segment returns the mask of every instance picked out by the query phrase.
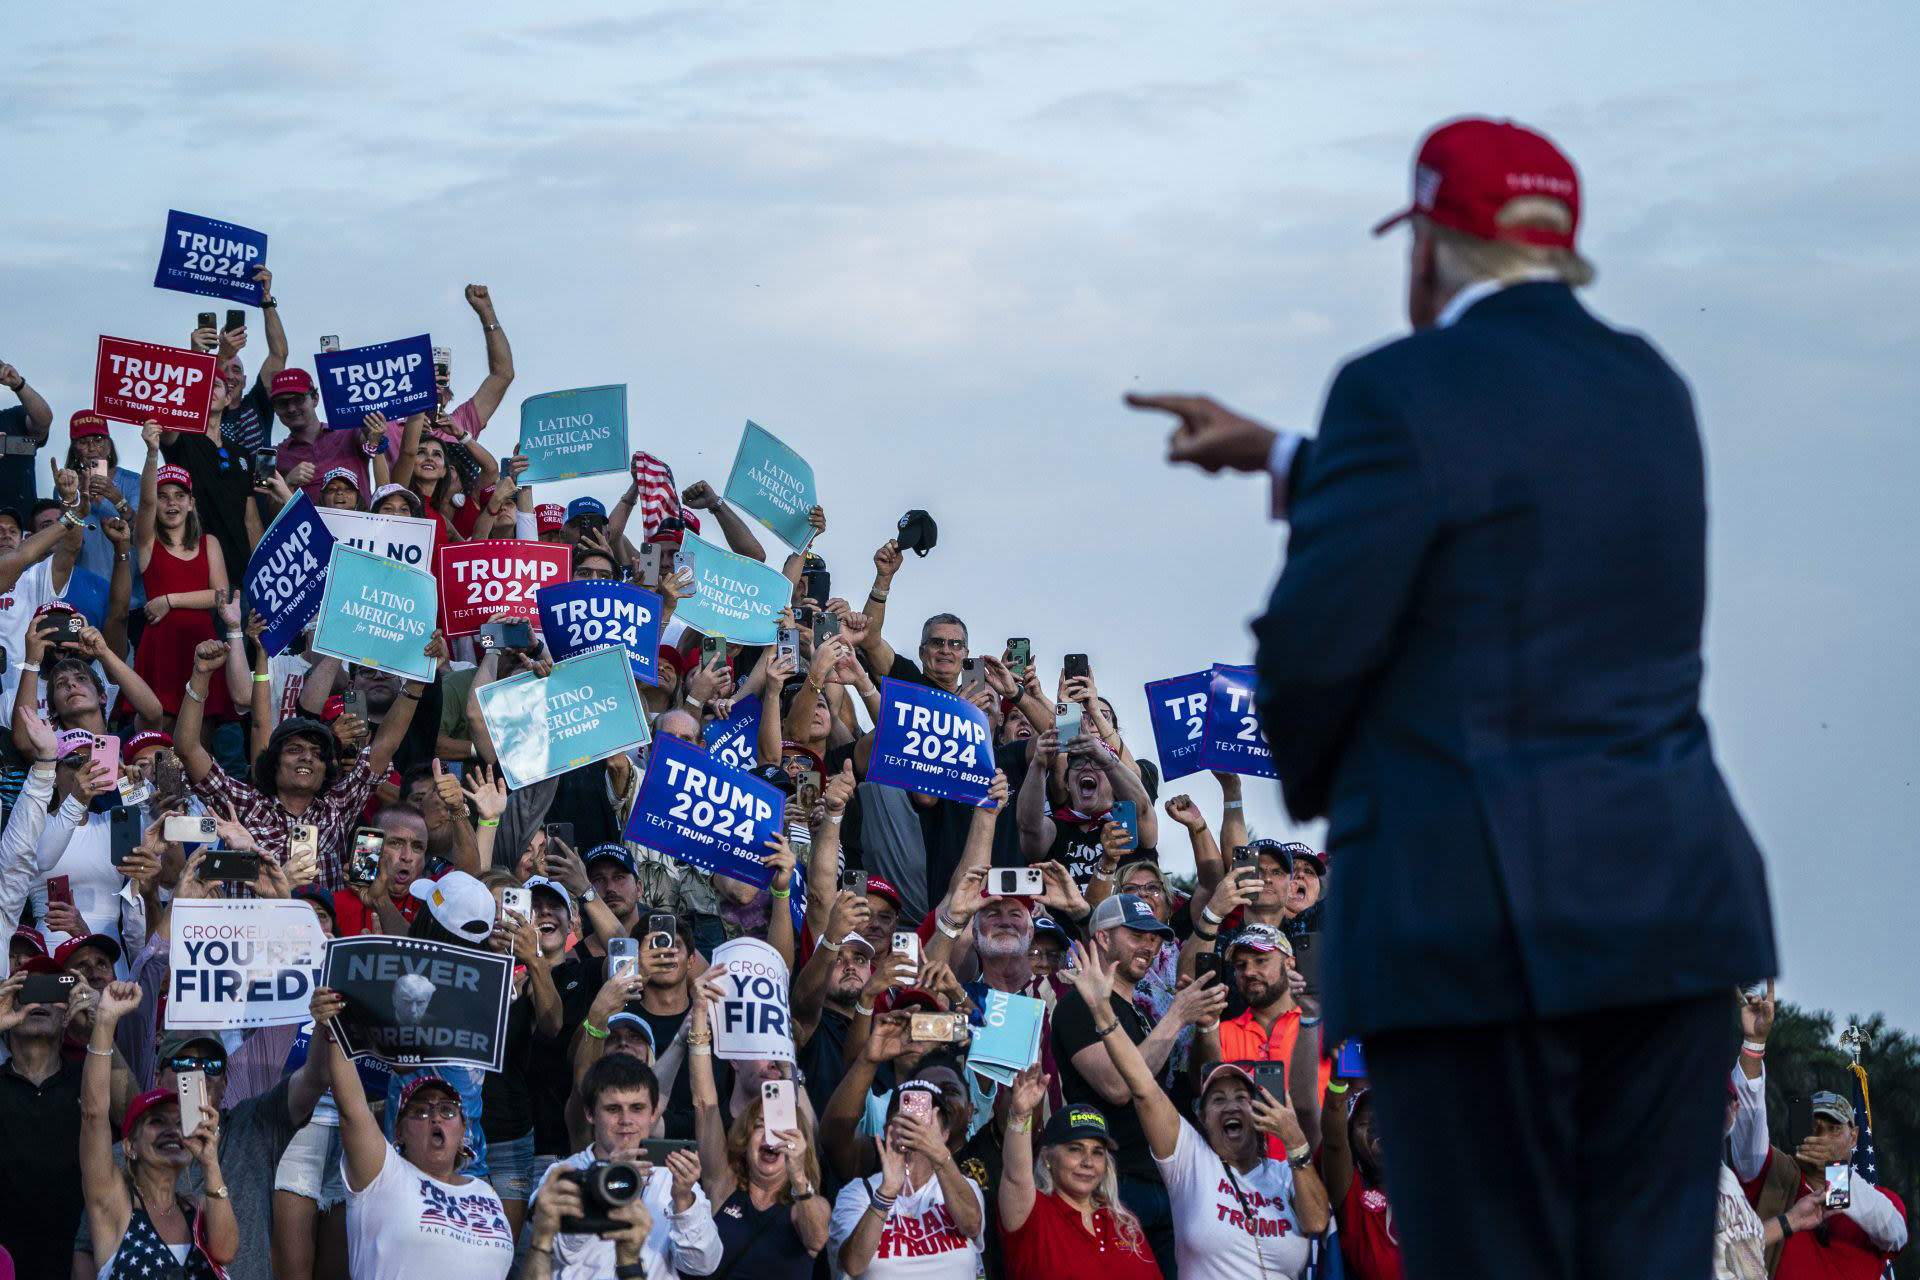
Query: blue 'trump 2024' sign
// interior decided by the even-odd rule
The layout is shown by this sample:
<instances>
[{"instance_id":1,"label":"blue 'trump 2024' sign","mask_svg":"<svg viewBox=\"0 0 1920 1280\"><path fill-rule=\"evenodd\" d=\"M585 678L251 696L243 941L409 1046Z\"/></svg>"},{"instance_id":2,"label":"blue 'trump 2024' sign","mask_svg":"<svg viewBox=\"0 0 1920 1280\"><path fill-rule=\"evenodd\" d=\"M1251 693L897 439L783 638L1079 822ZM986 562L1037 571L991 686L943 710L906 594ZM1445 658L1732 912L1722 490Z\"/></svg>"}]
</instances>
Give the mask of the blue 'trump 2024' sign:
<instances>
[{"instance_id":1,"label":"blue 'trump 2024' sign","mask_svg":"<svg viewBox=\"0 0 1920 1280\"><path fill-rule=\"evenodd\" d=\"M961 697L938 689L889 678L883 680L882 702L867 774L868 780L978 806L984 805L995 771L989 723L984 712Z\"/></svg>"}]
</instances>

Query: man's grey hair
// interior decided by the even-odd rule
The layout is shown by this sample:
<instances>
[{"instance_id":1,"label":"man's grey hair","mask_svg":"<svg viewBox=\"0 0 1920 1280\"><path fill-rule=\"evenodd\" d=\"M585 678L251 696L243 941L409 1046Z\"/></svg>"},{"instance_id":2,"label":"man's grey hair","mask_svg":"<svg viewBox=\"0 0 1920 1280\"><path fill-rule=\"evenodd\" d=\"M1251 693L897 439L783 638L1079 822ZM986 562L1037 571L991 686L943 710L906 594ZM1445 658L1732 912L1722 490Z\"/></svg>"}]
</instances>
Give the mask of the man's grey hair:
<instances>
[{"instance_id":1,"label":"man's grey hair","mask_svg":"<svg viewBox=\"0 0 1920 1280\"><path fill-rule=\"evenodd\" d=\"M968 636L966 625L962 619L951 613L941 613L928 618L923 624L920 645L925 646L930 640L933 627L941 625L951 625L961 628L963 642Z\"/></svg>"}]
</instances>

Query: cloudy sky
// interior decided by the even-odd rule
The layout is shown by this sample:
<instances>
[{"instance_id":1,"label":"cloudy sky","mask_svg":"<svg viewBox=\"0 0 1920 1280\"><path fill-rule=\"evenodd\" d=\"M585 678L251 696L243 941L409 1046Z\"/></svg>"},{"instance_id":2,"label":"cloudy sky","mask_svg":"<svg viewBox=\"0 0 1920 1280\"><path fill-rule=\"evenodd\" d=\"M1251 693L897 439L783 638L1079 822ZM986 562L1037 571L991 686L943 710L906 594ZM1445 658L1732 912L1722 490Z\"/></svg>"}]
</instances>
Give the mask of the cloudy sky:
<instances>
[{"instance_id":1,"label":"cloudy sky","mask_svg":"<svg viewBox=\"0 0 1920 1280\"><path fill-rule=\"evenodd\" d=\"M1707 438L1714 519L1707 702L1728 776L1770 859L1790 997L1839 1011L1879 1009L1920 1030L1910 925L1919 900L1915 545L1919 144L1910 65L1920 21L1912 4L1559 3L963 4L469 5L442 9L347 1L287 21L281 5L237 4L212 15L126 3L40 7L11 19L3 123L9 198L0 207L1 354L48 394L60 421L87 401L98 333L180 343L202 303L150 287L165 210L178 207L264 229L297 361L309 367L322 332L359 344L431 330L470 387L483 355L462 285L489 283L515 350L519 382L484 441L506 451L521 394L619 380L632 386L633 442L718 485L748 416L802 450L821 473L837 591L863 593L871 550L910 506L934 512L942 541L896 583L894 641L906 648L918 617L952 607L985 639L1030 634L1044 664L1085 649L1140 752L1149 751L1142 682L1250 654L1244 621L1263 601L1284 549L1256 484L1167 471L1160 425L1119 409L1127 388L1203 389L1279 423L1309 426L1337 361L1400 330L1403 242L1366 237L1371 220L1404 202L1410 151L1427 124L1463 111L1511 115L1545 128L1576 156L1588 187L1584 246L1602 269L1591 305L1656 339L1693 381ZM1256 783L1248 807L1261 831L1285 829L1274 790ZM1198 777L1185 783L1211 809L1218 789Z\"/></svg>"}]
</instances>

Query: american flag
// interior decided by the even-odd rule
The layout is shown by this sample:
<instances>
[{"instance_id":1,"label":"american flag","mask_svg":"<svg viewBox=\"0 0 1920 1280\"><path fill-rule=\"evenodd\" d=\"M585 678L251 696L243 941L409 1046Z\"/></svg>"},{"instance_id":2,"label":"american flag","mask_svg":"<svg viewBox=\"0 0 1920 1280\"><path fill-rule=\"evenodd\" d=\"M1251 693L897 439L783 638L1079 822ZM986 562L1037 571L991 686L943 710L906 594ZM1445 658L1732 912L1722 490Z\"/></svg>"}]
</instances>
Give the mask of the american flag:
<instances>
[{"instance_id":1,"label":"american flag","mask_svg":"<svg viewBox=\"0 0 1920 1280\"><path fill-rule=\"evenodd\" d=\"M673 474L669 466L661 460L645 452L635 452L632 461L632 473L639 490L644 536L651 536L666 517L679 515L680 503Z\"/></svg>"},{"instance_id":2,"label":"american flag","mask_svg":"<svg viewBox=\"0 0 1920 1280\"><path fill-rule=\"evenodd\" d=\"M1877 1163L1872 1131L1866 1070L1857 1061L1849 1066L1853 1077L1853 1105L1858 1131L1852 1162L1855 1177L1877 1186ZM1892 1263L1888 1261L1881 1272L1883 1280L1891 1280L1894 1275Z\"/></svg>"}]
</instances>

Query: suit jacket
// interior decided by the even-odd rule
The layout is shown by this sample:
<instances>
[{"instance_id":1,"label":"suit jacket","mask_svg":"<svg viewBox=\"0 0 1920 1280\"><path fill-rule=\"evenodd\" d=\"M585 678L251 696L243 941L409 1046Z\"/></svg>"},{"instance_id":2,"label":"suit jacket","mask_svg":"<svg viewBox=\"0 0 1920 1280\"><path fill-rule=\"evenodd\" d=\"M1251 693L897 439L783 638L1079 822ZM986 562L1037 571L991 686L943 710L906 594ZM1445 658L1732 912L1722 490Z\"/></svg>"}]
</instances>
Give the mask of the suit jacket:
<instances>
[{"instance_id":1,"label":"suit jacket","mask_svg":"<svg viewBox=\"0 0 1920 1280\"><path fill-rule=\"evenodd\" d=\"M1602 325L1559 283L1523 283L1485 297L1448 327L1417 332L1349 362L1333 380L1317 438L1295 458L1288 559L1257 632L1260 711L1289 809L1297 819L1329 816L1327 1018L1335 1033L1514 1021L1702 995L1775 972L1770 913L1761 859L1716 767L1699 703L1706 525L1702 452L1688 386L1645 339Z\"/></svg>"}]
</instances>

